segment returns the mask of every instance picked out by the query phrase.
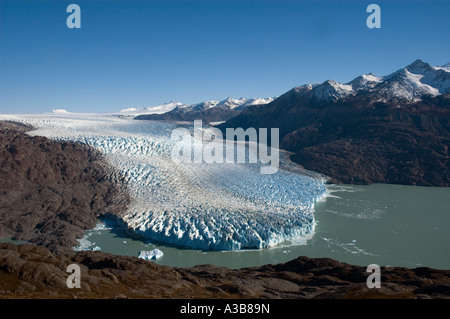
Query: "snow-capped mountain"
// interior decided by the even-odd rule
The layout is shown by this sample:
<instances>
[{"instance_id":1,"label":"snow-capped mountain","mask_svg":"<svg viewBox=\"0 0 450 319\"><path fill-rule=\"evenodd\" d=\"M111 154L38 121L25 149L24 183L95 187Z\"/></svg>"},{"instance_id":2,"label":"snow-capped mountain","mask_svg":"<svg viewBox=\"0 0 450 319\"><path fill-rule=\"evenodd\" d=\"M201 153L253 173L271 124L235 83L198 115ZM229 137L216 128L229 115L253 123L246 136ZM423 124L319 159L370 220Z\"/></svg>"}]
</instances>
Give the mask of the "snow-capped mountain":
<instances>
[{"instance_id":1,"label":"snow-capped mountain","mask_svg":"<svg viewBox=\"0 0 450 319\"><path fill-rule=\"evenodd\" d=\"M174 108L183 106L184 104L180 102L171 101L171 102L160 105L154 106L141 107L137 108L132 107L120 110L119 114L124 115L132 115L136 116L140 114L160 114L168 112L174 109Z\"/></svg>"},{"instance_id":2,"label":"snow-capped mountain","mask_svg":"<svg viewBox=\"0 0 450 319\"><path fill-rule=\"evenodd\" d=\"M218 101L210 100L212 101L205 101L198 103L189 105L185 104L179 106L175 109L182 110L184 111L182 112L195 111L206 110L214 107L220 102Z\"/></svg>"},{"instance_id":3,"label":"snow-capped mountain","mask_svg":"<svg viewBox=\"0 0 450 319\"><path fill-rule=\"evenodd\" d=\"M199 119L201 119L207 122L225 121L239 114L244 109L251 106L256 106L266 104L272 102L274 98L245 98L235 99L230 97L222 101L212 100L190 105L180 104L168 112L161 114L140 113L141 115L137 116L136 119L157 120L188 121Z\"/></svg>"},{"instance_id":4,"label":"snow-capped mountain","mask_svg":"<svg viewBox=\"0 0 450 319\"><path fill-rule=\"evenodd\" d=\"M374 75L371 73L367 74L365 74L360 76L349 82L349 84L352 88L353 91L356 92L374 88L377 85L383 81L384 77L378 77Z\"/></svg>"},{"instance_id":5,"label":"snow-capped mountain","mask_svg":"<svg viewBox=\"0 0 450 319\"><path fill-rule=\"evenodd\" d=\"M436 96L441 94L450 92L450 72L445 69L437 67L434 67L420 60L416 60L415 62L402 69L401 69L386 77L383 83L379 84L380 91L377 93L384 97L389 99L394 98L418 101L425 95L429 95Z\"/></svg>"},{"instance_id":6,"label":"snow-capped mountain","mask_svg":"<svg viewBox=\"0 0 450 319\"><path fill-rule=\"evenodd\" d=\"M391 101L395 100L418 101L425 95L437 96L441 94L450 92L450 63L440 67L432 66L420 60L417 60L406 67L386 76L376 76L370 73L362 75L345 84L340 83L332 80L328 80L320 84L308 84L297 88L297 92L301 91L308 94L312 98L321 102L334 102L344 98L350 97L363 94L369 94L374 95L373 99L377 101Z\"/></svg>"},{"instance_id":7,"label":"snow-capped mountain","mask_svg":"<svg viewBox=\"0 0 450 319\"><path fill-rule=\"evenodd\" d=\"M328 80L320 85L315 85L312 89L312 96L322 101L335 101L339 99L348 95L354 94L352 86L348 84L341 84L332 80Z\"/></svg>"},{"instance_id":8,"label":"snow-capped mountain","mask_svg":"<svg viewBox=\"0 0 450 319\"><path fill-rule=\"evenodd\" d=\"M192 111L196 111L207 110L213 108L228 110L237 109L243 109L249 106L255 105L266 104L271 102L274 98L251 98L249 99L242 97L240 99L236 99L229 97L227 99L220 101L212 100L190 105L183 105L177 106L177 109L182 110L185 112Z\"/></svg>"},{"instance_id":9,"label":"snow-capped mountain","mask_svg":"<svg viewBox=\"0 0 450 319\"><path fill-rule=\"evenodd\" d=\"M291 158L305 168L331 176L339 181L347 183L390 183L435 186L448 186L450 180L448 166L448 145L450 144L448 120L450 113L450 72L446 66L439 67L417 60L411 64L386 76L376 76L372 74L364 74L344 84L329 80L319 84L308 84L291 89L269 104L254 108L246 108L241 114L217 126L225 135L227 128L244 128L257 127L279 128L281 148L293 153Z\"/></svg>"}]
</instances>

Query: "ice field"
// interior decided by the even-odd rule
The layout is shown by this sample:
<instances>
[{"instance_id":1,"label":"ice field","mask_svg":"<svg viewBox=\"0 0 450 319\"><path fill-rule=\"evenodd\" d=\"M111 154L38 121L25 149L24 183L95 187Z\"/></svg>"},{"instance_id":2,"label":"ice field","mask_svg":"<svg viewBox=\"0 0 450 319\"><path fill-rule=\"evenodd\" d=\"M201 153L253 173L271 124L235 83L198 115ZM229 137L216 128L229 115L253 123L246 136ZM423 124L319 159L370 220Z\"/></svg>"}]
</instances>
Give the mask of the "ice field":
<instances>
[{"instance_id":1,"label":"ice field","mask_svg":"<svg viewBox=\"0 0 450 319\"><path fill-rule=\"evenodd\" d=\"M227 250L256 249L275 246L281 244L301 244L314 233L314 203L326 194L325 179L319 175L302 169L288 160L285 152L280 152L279 170L275 174L265 175L260 173L261 163L224 164L216 163L177 163L172 160L171 153L176 141L171 139L171 133L178 126L170 123L150 121L139 121L110 114L68 114L1 115L0 120L11 120L32 124L36 129L27 134L44 136L56 140L76 141L90 145L103 153L110 164L117 170L113 175L124 177L132 200L128 210L120 219L120 223L132 233L147 240L204 250ZM193 125L183 125L192 131ZM248 147L241 143L235 147Z\"/></svg>"}]
</instances>

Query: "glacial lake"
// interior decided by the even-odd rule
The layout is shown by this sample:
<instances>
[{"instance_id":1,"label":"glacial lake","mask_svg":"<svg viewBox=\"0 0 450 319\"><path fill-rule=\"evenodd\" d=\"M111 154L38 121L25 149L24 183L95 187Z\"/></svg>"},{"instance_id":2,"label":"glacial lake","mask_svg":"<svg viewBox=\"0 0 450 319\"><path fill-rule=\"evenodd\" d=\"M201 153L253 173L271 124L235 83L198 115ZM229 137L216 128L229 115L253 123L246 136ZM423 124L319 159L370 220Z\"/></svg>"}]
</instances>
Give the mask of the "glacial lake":
<instances>
[{"instance_id":1,"label":"glacial lake","mask_svg":"<svg viewBox=\"0 0 450 319\"><path fill-rule=\"evenodd\" d=\"M294 259L299 256L316 257L329 257L340 261L363 266L374 264L382 266L403 266L412 268L424 266L441 269L450 269L450 188L424 187L379 184L366 186L344 185L328 185L329 195L324 199L316 203L315 208L316 227L313 236L303 245L295 246L285 245L268 249L237 251L202 251L175 247L162 244L145 242L131 238L119 227L110 221L101 222L96 229L87 231L82 243L84 248L95 249L120 255L137 256L140 250L152 250L157 248L163 251L164 256L154 262L159 264L180 267L188 267L200 264L211 264L233 268L238 268L280 263Z\"/></svg>"}]
</instances>

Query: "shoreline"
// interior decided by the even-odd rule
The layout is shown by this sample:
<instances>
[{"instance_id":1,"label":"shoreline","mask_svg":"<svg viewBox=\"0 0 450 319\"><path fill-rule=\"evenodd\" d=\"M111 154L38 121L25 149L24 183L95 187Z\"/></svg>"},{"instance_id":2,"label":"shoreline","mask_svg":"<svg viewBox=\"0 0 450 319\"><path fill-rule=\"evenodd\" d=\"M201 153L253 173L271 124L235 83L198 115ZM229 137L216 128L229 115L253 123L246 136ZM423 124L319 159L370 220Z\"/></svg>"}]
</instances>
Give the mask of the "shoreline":
<instances>
[{"instance_id":1,"label":"shoreline","mask_svg":"<svg viewBox=\"0 0 450 319\"><path fill-rule=\"evenodd\" d=\"M373 290L367 287L366 282L368 275L365 267L351 265L328 258L310 258L302 256L285 263L235 269L210 265L202 265L186 268L164 266L134 257L121 256L97 251L85 251L69 254L53 254L45 248L29 244L17 246L9 243L0 245L0 298L32 299L97 299L101 298L140 299L164 299L168 298L183 299L262 299L437 299L450 298L450 270L438 270L425 267L411 268L397 267L381 267L382 281L380 289ZM81 266L81 289L69 289L66 285L67 276L66 267L70 264L76 264Z\"/></svg>"}]
</instances>

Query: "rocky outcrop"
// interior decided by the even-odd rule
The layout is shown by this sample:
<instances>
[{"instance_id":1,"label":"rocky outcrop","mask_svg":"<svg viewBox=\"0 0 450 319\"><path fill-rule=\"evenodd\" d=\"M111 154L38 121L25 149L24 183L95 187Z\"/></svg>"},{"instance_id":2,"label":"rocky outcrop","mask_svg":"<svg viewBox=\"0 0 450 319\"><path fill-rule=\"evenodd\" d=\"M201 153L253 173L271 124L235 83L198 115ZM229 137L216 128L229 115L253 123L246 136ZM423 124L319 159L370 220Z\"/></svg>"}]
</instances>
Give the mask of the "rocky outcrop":
<instances>
[{"instance_id":1,"label":"rocky outcrop","mask_svg":"<svg viewBox=\"0 0 450 319\"><path fill-rule=\"evenodd\" d=\"M48 249L29 244L25 245L0 244L0 298L215 298L298 298L302 299L359 298L450 298L450 271L425 268L410 269L398 267L381 267L381 289L368 289L366 283L368 274L365 267L355 266L325 258L312 259L305 257L300 257L287 263L240 269L232 269L210 265L204 265L187 268L173 268L160 265L134 257L121 256L95 251L85 251L74 254L52 254ZM66 281L69 274L66 270L69 264L78 264L81 269L81 288L67 288Z\"/></svg>"},{"instance_id":2,"label":"rocky outcrop","mask_svg":"<svg viewBox=\"0 0 450 319\"><path fill-rule=\"evenodd\" d=\"M111 179L112 169L106 163L98 152L82 144L69 142L56 142L43 137L30 137L24 133L32 127L10 122L0 122L0 237L10 237L17 240L24 240L44 246L55 252L63 251L78 245L77 238L81 238L86 230L94 227L98 217L104 214L119 214L127 206L128 198L123 185Z\"/></svg>"}]
</instances>

